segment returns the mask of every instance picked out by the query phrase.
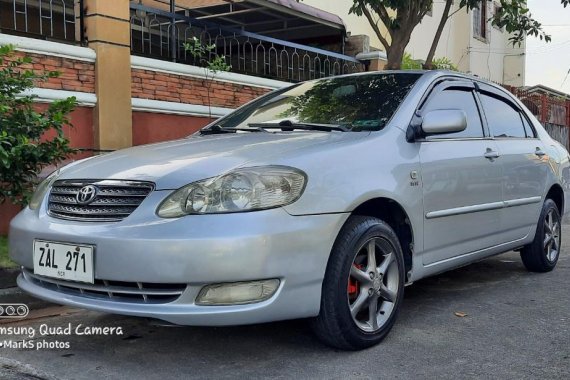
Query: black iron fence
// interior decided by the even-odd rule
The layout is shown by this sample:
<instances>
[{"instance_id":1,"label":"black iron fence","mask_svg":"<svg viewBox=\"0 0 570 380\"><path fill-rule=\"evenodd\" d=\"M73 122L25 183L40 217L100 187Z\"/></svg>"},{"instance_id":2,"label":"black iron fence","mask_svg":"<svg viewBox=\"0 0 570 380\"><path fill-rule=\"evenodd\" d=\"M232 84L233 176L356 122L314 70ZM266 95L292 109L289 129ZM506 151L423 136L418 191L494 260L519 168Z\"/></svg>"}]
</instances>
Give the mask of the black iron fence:
<instances>
[{"instance_id":1,"label":"black iron fence","mask_svg":"<svg viewBox=\"0 0 570 380\"><path fill-rule=\"evenodd\" d=\"M75 43L81 40L80 36L76 34L76 30L79 35L82 28L76 28L76 19L75 4L74 0L0 0L0 31L3 33L9 33L44 39L69 42Z\"/></svg>"},{"instance_id":2,"label":"black iron fence","mask_svg":"<svg viewBox=\"0 0 570 380\"><path fill-rule=\"evenodd\" d=\"M227 64L231 65L231 71L241 73L293 82L342 74L363 71L365 66L353 57L311 46L304 45L244 31L224 27L202 20L191 18L171 10L170 12L146 6L140 3L130 2L131 50L133 54L195 65L204 64L184 49L184 44L194 37L198 38L204 45L212 45L216 47L207 53L211 59L218 55L224 57ZM73 43L80 43L85 40L83 36L83 0L0 0L0 32L20 35L42 39Z\"/></svg>"},{"instance_id":3,"label":"black iron fence","mask_svg":"<svg viewBox=\"0 0 570 380\"><path fill-rule=\"evenodd\" d=\"M184 43L193 38L197 38L205 45L212 45L216 47L208 52L210 60L217 55L225 57L226 63L232 66L231 71L246 74L294 82L348 73L363 71L365 66L353 57L317 48L277 39L245 31L228 28L175 13L149 7L139 3L131 2L131 50L133 54L197 65L203 64L184 49Z\"/></svg>"}]
</instances>

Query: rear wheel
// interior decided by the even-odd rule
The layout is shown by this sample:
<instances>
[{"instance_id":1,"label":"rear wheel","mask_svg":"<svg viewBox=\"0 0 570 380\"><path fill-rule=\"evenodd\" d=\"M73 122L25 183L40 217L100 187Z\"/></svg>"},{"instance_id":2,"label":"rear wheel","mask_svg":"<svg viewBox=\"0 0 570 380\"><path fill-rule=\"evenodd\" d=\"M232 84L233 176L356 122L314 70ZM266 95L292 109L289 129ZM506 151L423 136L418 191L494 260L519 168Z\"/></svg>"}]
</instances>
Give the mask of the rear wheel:
<instances>
[{"instance_id":1,"label":"rear wheel","mask_svg":"<svg viewBox=\"0 0 570 380\"><path fill-rule=\"evenodd\" d=\"M524 247L520 253L523 263L528 270L534 272L547 272L553 270L557 263L559 257L561 244L561 218L555 202L550 199L546 199L543 206L537 228L534 241L530 244Z\"/></svg>"},{"instance_id":2,"label":"rear wheel","mask_svg":"<svg viewBox=\"0 0 570 380\"><path fill-rule=\"evenodd\" d=\"M359 216L352 216L341 231L332 250L324 280L320 313L313 323L317 336L327 344L337 348L351 350L362 349L378 343L387 335L394 323L403 298L404 286L404 263L402 251L396 234L386 223L376 218Z\"/></svg>"}]
</instances>

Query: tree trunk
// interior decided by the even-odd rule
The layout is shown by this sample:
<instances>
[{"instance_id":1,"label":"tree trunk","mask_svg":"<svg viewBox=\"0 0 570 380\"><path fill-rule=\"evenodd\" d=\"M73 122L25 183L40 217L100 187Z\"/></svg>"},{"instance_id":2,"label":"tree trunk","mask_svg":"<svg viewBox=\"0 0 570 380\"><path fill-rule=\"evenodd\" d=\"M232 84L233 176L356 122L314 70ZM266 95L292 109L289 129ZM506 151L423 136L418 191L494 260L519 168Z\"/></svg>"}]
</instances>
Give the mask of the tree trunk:
<instances>
[{"instance_id":1,"label":"tree trunk","mask_svg":"<svg viewBox=\"0 0 570 380\"><path fill-rule=\"evenodd\" d=\"M400 35L396 35L391 44L390 49L387 50L387 63L385 67L386 70L397 70L401 69L402 61L404 56L405 50L409 42L410 38L411 32L409 33L402 31Z\"/></svg>"},{"instance_id":2,"label":"tree trunk","mask_svg":"<svg viewBox=\"0 0 570 380\"><path fill-rule=\"evenodd\" d=\"M435 35L429 52L425 62L423 68L429 70L433 69L433 61L437 47L441 38L442 33L446 24L448 20L451 7L453 3L453 0L446 0L445 8L443 13Z\"/></svg>"}]
</instances>

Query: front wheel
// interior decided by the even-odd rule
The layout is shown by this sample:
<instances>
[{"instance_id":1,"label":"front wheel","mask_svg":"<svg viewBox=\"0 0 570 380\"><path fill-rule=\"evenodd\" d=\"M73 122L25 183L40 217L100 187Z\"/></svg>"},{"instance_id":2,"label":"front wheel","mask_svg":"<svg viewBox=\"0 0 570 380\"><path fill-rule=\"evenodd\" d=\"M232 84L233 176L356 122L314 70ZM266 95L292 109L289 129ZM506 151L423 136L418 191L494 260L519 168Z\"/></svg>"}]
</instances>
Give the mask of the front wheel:
<instances>
[{"instance_id":1,"label":"front wheel","mask_svg":"<svg viewBox=\"0 0 570 380\"><path fill-rule=\"evenodd\" d=\"M548 272L553 270L557 263L559 257L561 244L561 217L557 205L550 199L546 199L543 205L534 240L532 243L524 247L520 253L523 263L528 270L534 272Z\"/></svg>"},{"instance_id":2,"label":"front wheel","mask_svg":"<svg viewBox=\"0 0 570 380\"><path fill-rule=\"evenodd\" d=\"M397 236L389 225L379 219L371 217L352 216L339 233L330 256L323 285L320 314L313 323L316 335L327 344L337 348L351 350L361 349L377 344L388 334L394 323L403 298L405 273L403 255Z\"/></svg>"}]
</instances>

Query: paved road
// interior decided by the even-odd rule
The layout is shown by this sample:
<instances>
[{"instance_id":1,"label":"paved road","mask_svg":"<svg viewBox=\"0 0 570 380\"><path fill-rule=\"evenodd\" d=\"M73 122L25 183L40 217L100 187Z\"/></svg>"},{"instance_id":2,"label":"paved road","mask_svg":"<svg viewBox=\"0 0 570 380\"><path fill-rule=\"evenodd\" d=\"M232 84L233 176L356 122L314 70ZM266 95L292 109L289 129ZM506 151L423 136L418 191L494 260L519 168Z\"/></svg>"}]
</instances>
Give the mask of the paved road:
<instances>
[{"instance_id":1,"label":"paved road","mask_svg":"<svg viewBox=\"0 0 570 380\"><path fill-rule=\"evenodd\" d=\"M380 345L361 352L345 352L333 350L319 343L312 335L304 320L253 326L222 328L160 327L139 319L83 311L65 316L54 317L25 322L24 326L64 326L71 325L122 326L123 336L92 337L78 336L40 338L49 342L65 340L70 342L70 349L56 350L0 349L0 378L13 379L90 379L101 378L110 379L133 378L141 379L202 378L275 378L320 379L371 378L401 379L432 378L569 379L570 372L570 226L565 226L565 250L555 271L548 274L535 274L526 272L517 254L512 252L435 277L423 280L406 289L405 302L399 320L386 340ZM458 318L454 312L465 312L467 316Z\"/></svg>"}]
</instances>

